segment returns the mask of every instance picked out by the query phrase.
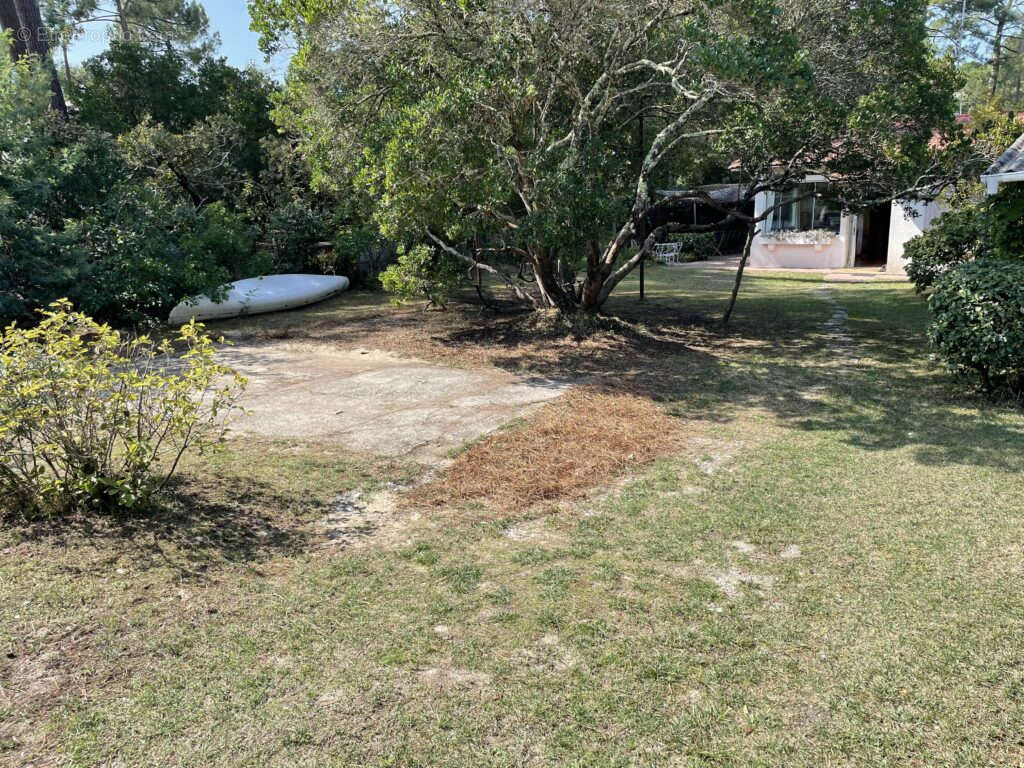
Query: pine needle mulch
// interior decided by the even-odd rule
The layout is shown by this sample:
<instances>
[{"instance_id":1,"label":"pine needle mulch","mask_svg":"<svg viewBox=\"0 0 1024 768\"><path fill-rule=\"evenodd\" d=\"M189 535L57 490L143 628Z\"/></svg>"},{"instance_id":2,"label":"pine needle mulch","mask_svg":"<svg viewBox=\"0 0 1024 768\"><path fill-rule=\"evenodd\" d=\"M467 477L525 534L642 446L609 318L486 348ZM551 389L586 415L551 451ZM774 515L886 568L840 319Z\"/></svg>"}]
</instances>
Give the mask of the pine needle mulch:
<instances>
[{"instance_id":1,"label":"pine needle mulch","mask_svg":"<svg viewBox=\"0 0 1024 768\"><path fill-rule=\"evenodd\" d=\"M497 511L518 511L539 503L580 497L592 488L609 483L629 468L650 462L678 442L679 422L648 399L633 395L579 390L542 407L526 421L496 432L469 446L437 478L408 493L408 502L433 506L464 505L480 502Z\"/></svg>"}]
</instances>

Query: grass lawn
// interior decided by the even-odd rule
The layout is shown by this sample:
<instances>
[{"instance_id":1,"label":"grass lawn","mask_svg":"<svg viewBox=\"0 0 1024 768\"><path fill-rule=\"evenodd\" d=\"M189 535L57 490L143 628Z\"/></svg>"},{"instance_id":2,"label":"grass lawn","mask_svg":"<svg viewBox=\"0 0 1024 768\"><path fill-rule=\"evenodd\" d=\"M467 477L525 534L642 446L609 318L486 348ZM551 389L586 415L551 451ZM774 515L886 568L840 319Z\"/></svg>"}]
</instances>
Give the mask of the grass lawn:
<instances>
[{"instance_id":1,"label":"grass lawn","mask_svg":"<svg viewBox=\"0 0 1024 768\"><path fill-rule=\"evenodd\" d=\"M755 272L747 279L730 334L707 322L723 309L732 278L725 272L658 268L648 271L647 302L638 305L635 281L624 286L610 308L629 324L582 341L552 331L533 340L512 321L480 320L475 310L441 313L391 309L376 296L354 294L310 310L224 326L232 334L305 335L330 343L383 346L463 365L496 365L528 373L577 375L593 386L654 401L673 421L674 445L651 463L629 464L583 496L512 511L482 499L424 506L402 501L402 490L431 468L343 453L317 445L235 441L187 469L166 509L142 520L9 524L0 530L0 747L0 764L86 766L1024 766L1024 413L966 397L929 361L923 339L927 310L906 284L822 284L818 276ZM384 487L399 502L341 543L325 538L319 524L342 492L369 494ZM849 312L843 328L828 325L839 305ZM568 435L564 451L588 451Z\"/></svg>"}]
</instances>

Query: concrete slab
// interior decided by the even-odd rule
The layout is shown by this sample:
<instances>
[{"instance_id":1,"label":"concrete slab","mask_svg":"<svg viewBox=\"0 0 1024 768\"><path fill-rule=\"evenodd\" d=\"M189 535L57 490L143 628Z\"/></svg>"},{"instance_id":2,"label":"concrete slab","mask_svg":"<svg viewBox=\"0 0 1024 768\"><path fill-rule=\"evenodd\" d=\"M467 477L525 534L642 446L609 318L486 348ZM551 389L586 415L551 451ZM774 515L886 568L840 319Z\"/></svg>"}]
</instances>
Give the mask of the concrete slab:
<instances>
[{"instance_id":1,"label":"concrete slab","mask_svg":"<svg viewBox=\"0 0 1024 768\"><path fill-rule=\"evenodd\" d=\"M218 358L249 378L249 385L241 403L249 412L232 425L234 435L258 435L267 437L302 439L338 444L355 451L430 460L445 457L452 449L492 431L565 392L571 384L543 379L521 379L502 371L454 369L375 350L342 350L319 344L280 342L263 344L239 344L219 350Z\"/></svg>"}]
</instances>

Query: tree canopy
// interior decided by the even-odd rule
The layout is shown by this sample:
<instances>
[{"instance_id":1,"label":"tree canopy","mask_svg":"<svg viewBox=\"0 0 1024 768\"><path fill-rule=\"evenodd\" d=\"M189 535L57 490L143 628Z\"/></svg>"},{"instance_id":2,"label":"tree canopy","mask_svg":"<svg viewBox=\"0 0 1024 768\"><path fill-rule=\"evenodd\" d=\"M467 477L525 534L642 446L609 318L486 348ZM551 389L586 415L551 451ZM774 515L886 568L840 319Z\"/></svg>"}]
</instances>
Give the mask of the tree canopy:
<instances>
[{"instance_id":1,"label":"tree canopy","mask_svg":"<svg viewBox=\"0 0 1024 768\"><path fill-rule=\"evenodd\" d=\"M947 53L957 62L965 76L965 84L959 95L962 109L972 109L995 103L1017 111L1024 107L1024 2L1020 0L941 0L930 4L930 27L933 39L938 49Z\"/></svg>"},{"instance_id":2,"label":"tree canopy","mask_svg":"<svg viewBox=\"0 0 1024 768\"><path fill-rule=\"evenodd\" d=\"M186 296L210 290L228 280L271 271L305 271L327 268L320 244L351 234L351 213L339 198L311 191L309 174L290 137L281 135L269 115L275 85L257 70L239 70L207 54L196 59L176 49L155 49L139 43L114 41L108 51L86 62L68 90L71 107L66 122L48 108L50 68L34 56L0 60L0 320L31 315L31 311L65 295L89 313L120 324L163 320L169 308Z\"/></svg>"},{"instance_id":3,"label":"tree canopy","mask_svg":"<svg viewBox=\"0 0 1024 768\"><path fill-rule=\"evenodd\" d=\"M62 0L66 5L59 6L70 32L91 25L106 25L112 30L111 39L166 50L176 48L198 55L209 51L211 41L206 39L208 32L208 19L203 5L195 0Z\"/></svg>"},{"instance_id":4,"label":"tree canopy","mask_svg":"<svg viewBox=\"0 0 1024 768\"><path fill-rule=\"evenodd\" d=\"M635 249L643 216L657 204L657 188L694 189L706 181L734 180L743 186L742 201L812 173L827 175L847 203L895 195L930 185L928 146L935 130L949 123L954 74L931 54L926 35L926 4L919 0L811 1L795 0L666 0L582 2L578 0L365 0L358 3L293 5L262 0L251 7L268 47L286 31L301 42L277 116L300 137L320 184L360 187L375 203L373 215L390 238L427 240L449 256L492 272L523 299L542 306L596 310L642 257L652 237ZM528 288L516 275L532 273L536 284ZM721 176L708 176L709 157Z\"/></svg>"},{"instance_id":5,"label":"tree canopy","mask_svg":"<svg viewBox=\"0 0 1024 768\"><path fill-rule=\"evenodd\" d=\"M21 38L8 40L11 54L9 124L24 140L12 143L0 172L9 232L23 232L21 242L0 241L11 257L10 315L55 297L27 277L45 262L48 281L86 293L84 274L124 274L126 300L97 287L92 311L158 315L176 295L253 269L307 263L326 240L381 237L410 254L395 268L451 277L471 269L530 306L597 312L617 286L667 233L740 226L751 238L768 212L750 213L756 195L789 188L809 177L826 180L840 205L856 208L899 197L936 193L952 176L965 144L953 124L956 57L937 57L936 30L953 23L952 6L916 0L471 0L252 0L250 8L265 51L298 46L283 87L253 69L240 70L211 55L205 12L189 0L117 0L108 8L91 0L52 2L40 10L33 0L0 0L1 22L21 32L26 19L59 31L106 20L121 30L106 51L58 77L49 49L30 50ZM49 79L51 107L65 120L20 117L41 79ZM996 0L971 0L958 39L980 38L982 13L996 12ZM716 216L684 223L664 214L681 200L701 204ZM732 184L728 203L709 194L706 184ZM423 283L410 274L389 281L404 286ZM1015 34L1009 20L1002 33L1009 42Z\"/></svg>"}]
</instances>

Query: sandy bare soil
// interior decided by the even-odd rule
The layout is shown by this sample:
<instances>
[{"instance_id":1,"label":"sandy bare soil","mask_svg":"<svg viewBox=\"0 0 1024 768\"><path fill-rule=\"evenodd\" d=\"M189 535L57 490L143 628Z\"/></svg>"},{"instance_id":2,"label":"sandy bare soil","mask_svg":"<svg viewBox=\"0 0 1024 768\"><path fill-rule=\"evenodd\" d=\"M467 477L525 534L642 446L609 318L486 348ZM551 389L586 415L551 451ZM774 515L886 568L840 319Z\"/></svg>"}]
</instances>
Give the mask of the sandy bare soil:
<instances>
[{"instance_id":1,"label":"sandy bare soil","mask_svg":"<svg viewBox=\"0 0 1024 768\"><path fill-rule=\"evenodd\" d=\"M242 404L249 412L235 422L232 432L278 438L298 438L340 444L353 451L427 459L444 457L454 448L494 430L568 390L569 383L536 378L524 379L496 369L474 370L457 369L374 350L344 350L317 343L276 342L259 344L237 344L222 350L218 358L250 379Z\"/></svg>"}]
</instances>

